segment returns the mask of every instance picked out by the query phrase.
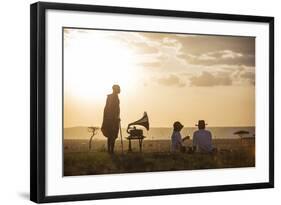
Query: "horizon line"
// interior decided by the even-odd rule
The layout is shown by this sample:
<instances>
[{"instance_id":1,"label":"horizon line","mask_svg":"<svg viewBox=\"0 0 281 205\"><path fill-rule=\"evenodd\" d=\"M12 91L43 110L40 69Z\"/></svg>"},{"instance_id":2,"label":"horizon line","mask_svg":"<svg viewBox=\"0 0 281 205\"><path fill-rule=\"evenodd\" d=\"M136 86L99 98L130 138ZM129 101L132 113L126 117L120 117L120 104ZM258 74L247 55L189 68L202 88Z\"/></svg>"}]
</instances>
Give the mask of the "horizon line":
<instances>
[{"instance_id":1,"label":"horizon line","mask_svg":"<svg viewBox=\"0 0 281 205\"><path fill-rule=\"evenodd\" d=\"M228 127L234 127L232 128L239 127L255 127L255 125L242 125L240 126L206 126L206 128L219 127L219 128ZM78 126L80 125L77 126L63 127L64 129L73 128L83 127L84 128L93 127L102 128L99 126ZM172 126L167 127L165 126L157 126L153 127L150 127L150 129L153 128L172 128ZM198 127L194 125L195 126L184 126L184 128L189 128ZM126 127L122 127L120 128L127 129L127 127Z\"/></svg>"}]
</instances>

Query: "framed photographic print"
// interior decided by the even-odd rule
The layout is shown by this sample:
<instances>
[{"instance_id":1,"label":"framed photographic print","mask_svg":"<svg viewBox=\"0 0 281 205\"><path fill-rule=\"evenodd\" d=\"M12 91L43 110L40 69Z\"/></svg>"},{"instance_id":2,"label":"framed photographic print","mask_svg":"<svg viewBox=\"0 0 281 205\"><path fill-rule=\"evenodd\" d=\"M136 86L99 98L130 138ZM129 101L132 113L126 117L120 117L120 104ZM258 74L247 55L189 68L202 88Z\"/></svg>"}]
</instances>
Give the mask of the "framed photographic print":
<instances>
[{"instance_id":1,"label":"framed photographic print","mask_svg":"<svg viewBox=\"0 0 281 205\"><path fill-rule=\"evenodd\" d=\"M37 203L129 197L265 188L274 188L274 17L221 14L166 10L39 2L31 5L31 158L30 199Z\"/></svg>"}]
</instances>

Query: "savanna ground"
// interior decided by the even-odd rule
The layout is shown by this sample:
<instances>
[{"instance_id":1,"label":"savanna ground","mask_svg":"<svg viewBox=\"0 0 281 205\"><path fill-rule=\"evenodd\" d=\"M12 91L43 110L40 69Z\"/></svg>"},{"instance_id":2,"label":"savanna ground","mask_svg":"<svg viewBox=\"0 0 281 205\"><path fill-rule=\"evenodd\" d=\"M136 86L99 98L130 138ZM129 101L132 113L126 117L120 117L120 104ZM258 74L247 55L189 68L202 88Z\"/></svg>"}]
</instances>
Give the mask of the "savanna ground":
<instances>
[{"instance_id":1,"label":"savanna ground","mask_svg":"<svg viewBox=\"0 0 281 205\"><path fill-rule=\"evenodd\" d=\"M237 139L215 139L213 143L218 148L218 152L215 154L205 154L195 153L191 154L185 153L170 153L170 141L166 140L144 140L143 149L142 154L138 150L138 145L137 141L133 142L133 152L128 153L128 144L126 140L124 143L124 151L122 155L120 141L116 141L116 151L114 155L108 154L106 150L106 141L99 140L93 141L91 150L89 150L88 140L64 140L64 175L67 176L105 174L142 172L161 171L190 170L226 168L251 167L255 167L255 139L249 139L243 140ZM187 147L191 145L191 141L187 140L185 143Z\"/></svg>"}]
</instances>

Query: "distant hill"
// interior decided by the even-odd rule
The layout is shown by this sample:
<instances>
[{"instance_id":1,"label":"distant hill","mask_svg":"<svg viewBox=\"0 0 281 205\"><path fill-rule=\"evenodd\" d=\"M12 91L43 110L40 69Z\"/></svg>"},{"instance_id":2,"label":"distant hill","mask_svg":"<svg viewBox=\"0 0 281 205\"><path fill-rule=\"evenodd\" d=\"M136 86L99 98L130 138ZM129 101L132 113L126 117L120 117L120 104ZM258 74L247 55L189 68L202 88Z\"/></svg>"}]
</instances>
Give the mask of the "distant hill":
<instances>
[{"instance_id":1,"label":"distant hill","mask_svg":"<svg viewBox=\"0 0 281 205\"><path fill-rule=\"evenodd\" d=\"M91 135L90 131L89 133L88 131L88 127L71 127L69 128L64 128L64 139L89 139ZM103 135L100 129L101 128L99 128L96 135L93 137L96 139L104 140L106 139ZM122 133L124 138L128 136L128 135L125 128L122 128ZM144 131L144 135L146 135L146 131ZM153 128L152 129L153 131Z\"/></svg>"},{"instance_id":2,"label":"distant hill","mask_svg":"<svg viewBox=\"0 0 281 205\"><path fill-rule=\"evenodd\" d=\"M90 131L89 133L88 131L88 127L71 127L69 128L64 128L64 139L89 139L91 135ZM170 136L172 132L171 128L149 128L151 129L147 132L144 127L143 129L144 131L144 136L146 136L148 140L149 139L169 139ZM100 129L98 129L97 133L94 138L97 139L104 140L106 139L103 135ZM122 128L122 133L124 138L126 138L128 135L125 128ZM119 136L120 138L120 133Z\"/></svg>"},{"instance_id":3,"label":"distant hill","mask_svg":"<svg viewBox=\"0 0 281 205\"><path fill-rule=\"evenodd\" d=\"M64 139L89 139L91 135L90 131L89 133L88 131L88 127L71 127L69 128L64 128ZM94 137L97 138L102 138L100 137L104 138L100 132L100 130L98 130L98 132L96 136Z\"/></svg>"}]
</instances>

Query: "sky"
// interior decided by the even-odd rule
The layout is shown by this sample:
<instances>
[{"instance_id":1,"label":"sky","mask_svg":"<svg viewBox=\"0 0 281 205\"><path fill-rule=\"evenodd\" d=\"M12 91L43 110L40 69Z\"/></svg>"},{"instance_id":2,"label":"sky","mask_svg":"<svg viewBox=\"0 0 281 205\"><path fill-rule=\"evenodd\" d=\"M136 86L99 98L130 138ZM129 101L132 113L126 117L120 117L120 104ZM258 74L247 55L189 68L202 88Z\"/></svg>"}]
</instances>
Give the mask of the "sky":
<instances>
[{"instance_id":1,"label":"sky","mask_svg":"<svg viewBox=\"0 0 281 205\"><path fill-rule=\"evenodd\" d=\"M148 115L151 127L172 127L174 121L179 121L187 127L192 127L200 120L204 119L210 126L255 126L255 37L242 37L167 33L147 32L138 32L86 29L64 28L64 54L63 58L64 64L64 127L85 126L101 126L104 107L107 95L111 93L113 84L120 84L121 92L119 96L121 112L120 114L122 127L126 127L128 123L135 121L141 118L145 110Z\"/></svg>"}]
</instances>

